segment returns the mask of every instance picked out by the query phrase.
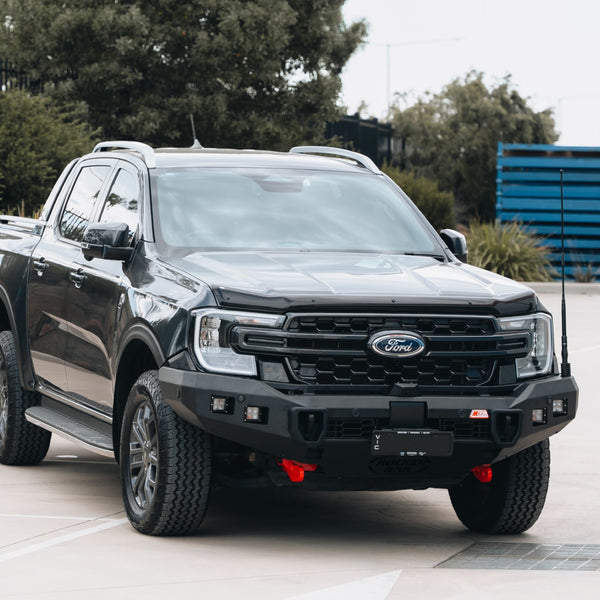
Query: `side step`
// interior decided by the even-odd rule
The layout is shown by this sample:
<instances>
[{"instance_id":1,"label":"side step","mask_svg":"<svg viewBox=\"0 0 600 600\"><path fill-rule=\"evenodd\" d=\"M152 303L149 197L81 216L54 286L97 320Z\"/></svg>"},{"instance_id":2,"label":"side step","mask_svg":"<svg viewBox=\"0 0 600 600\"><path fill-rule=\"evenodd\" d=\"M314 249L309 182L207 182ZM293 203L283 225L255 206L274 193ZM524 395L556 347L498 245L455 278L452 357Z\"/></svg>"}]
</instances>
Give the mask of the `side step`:
<instances>
[{"instance_id":1,"label":"side step","mask_svg":"<svg viewBox=\"0 0 600 600\"><path fill-rule=\"evenodd\" d=\"M112 434L112 425L50 399L43 397L41 405L28 408L25 413L26 419L33 424L79 444L96 453L114 459L114 454Z\"/></svg>"}]
</instances>

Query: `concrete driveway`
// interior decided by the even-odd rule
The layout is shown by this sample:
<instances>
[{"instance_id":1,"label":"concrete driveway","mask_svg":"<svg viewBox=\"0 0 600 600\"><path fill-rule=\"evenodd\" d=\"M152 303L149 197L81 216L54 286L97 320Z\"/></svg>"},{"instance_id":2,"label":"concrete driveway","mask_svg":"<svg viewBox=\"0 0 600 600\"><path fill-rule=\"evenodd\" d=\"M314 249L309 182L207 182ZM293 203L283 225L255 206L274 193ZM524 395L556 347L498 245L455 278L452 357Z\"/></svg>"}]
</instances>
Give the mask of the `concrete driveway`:
<instances>
[{"instance_id":1,"label":"concrete driveway","mask_svg":"<svg viewBox=\"0 0 600 600\"><path fill-rule=\"evenodd\" d=\"M123 516L117 465L54 437L49 455L42 465L32 468L0 467L0 599L129 599L133 597L187 599L208 598L335 600L371 600L419 598L546 598L600 598L600 477L598 464L600 409L596 371L600 372L600 284L568 285L569 343L572 367L581 389L578 419L552 440L552 478L547 503L539 522L528 532L517 537L476 535L466 530L455 517L445 490L374 493L308 493L296 490L222 491L214 495L203 531L196 537L168 539L144 537L133 530ZM560 297L557 283L535 286L545 304L560 317Z\"/></svg>"}]
</instances>

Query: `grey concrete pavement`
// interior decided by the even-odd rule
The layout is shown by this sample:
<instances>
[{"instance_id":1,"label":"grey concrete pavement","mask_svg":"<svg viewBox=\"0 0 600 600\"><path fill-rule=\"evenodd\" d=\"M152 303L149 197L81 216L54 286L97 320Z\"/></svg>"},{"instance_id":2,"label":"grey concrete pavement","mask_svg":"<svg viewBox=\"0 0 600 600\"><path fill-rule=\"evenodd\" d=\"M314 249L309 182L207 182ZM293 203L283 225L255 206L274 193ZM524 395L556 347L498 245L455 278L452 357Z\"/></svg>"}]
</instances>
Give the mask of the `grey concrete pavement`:
<instances>
[{"instance_id":1,"label":"grey concrete pavement","mask_svg":"<svg viewBox=\"0 0 600 600\"><path fill-rule=\"evenodd\" d=\"M552 570L445 569L437 565L482 541L564 547L600 547L600 491L598 426L600 415L596 377L600 367L600 285L567 286L568 296L570 357L581 391L578 419L552 440L552 476L546 507L536 526L521 536L480 536L465 530L456 518L444 490L373 493L313 493L284 489L215 492L203 530L198 536L171 539L146 537L135 532L123 518L117 465L55 437L44 464L31 468L0 466L0 599L124 599L142 595L148 598L232 598L278 600L298 597L307 600L343 598L347 600L426 598L531 598L600 597L600 571ZM536 286L544 303L559 317L561 308L558 284Z\"/></svg>"}]
</instances>

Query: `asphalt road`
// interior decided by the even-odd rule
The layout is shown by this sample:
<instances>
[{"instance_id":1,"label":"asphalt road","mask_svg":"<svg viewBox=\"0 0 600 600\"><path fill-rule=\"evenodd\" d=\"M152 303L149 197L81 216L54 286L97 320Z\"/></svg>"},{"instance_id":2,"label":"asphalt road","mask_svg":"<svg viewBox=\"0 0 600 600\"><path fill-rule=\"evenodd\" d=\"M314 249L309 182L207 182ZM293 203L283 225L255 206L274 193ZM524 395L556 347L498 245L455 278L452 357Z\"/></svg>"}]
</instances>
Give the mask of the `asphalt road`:
<instances>
[{"instance_id":1,"label":"asphalt road","mask_svg":"<svg viewBox=\"0 0 600 600\"><path fill-rule=\"evenodd\" d=\"M522 536L480 536L465 530L455 516L445 490L374 493L310 493L294 490L222 491L214 495L202 533L188 538L151 538L136 533L126 521L122 509L117 465L54 436L48 457L39 467L0 467L0 599L129 599L133 597L187 599L195 598L298 600L371 600L419 598L534 598L600 598L600 476L598 467L600 407L596 369L600 370L600 284L568 285L569 343L572 368L581 389L578 419L552 440L552 477L545 509L538 523ZM559 288L556 284L535 286L555 316L560 316Z\"/></svg>"}]
</instances>

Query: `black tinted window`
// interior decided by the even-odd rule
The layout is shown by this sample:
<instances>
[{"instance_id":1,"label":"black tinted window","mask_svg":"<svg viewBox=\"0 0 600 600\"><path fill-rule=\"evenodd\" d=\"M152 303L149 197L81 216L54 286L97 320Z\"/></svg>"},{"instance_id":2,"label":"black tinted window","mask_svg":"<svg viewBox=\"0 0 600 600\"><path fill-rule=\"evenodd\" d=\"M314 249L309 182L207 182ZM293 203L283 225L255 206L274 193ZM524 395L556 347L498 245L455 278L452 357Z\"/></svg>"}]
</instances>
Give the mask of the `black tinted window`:
<instances>
[{"instance_id":1,"label":"black tinted window","mask_svg":"<svg viewBox=\"0 0 600 600\"><path fill-rule=\"evenodd\" d=\"M139 180L132 172L122 169L118 173L110 189L100 220L100 222L125 222L129 227L129 241L130 243L136 230L138 222Z\"/></svg>"},{"instance_id":2,"label":"black tinted window","mask_svg":"<svg viewBox=\"0 0 600 600\"><path fill-rule=\"evenodd\" d=\"M110 166L88 166L81 169L65 207L60 224L60 234L65 238L77 241L81 241L84 232L89 222L94 205L105 179L110 171Z\"/></svg>"},{"instance_id":3,"label":"black tinted window","mask_svg":"<svg viewBox=\"0 0 600 600\"><path fill-rule=\"evenodd\" d=\"M184 169L158 172L154 195L159 237L171 248L192 247L206 249L285 249L337 251L438 253L439 248L425 224L401 194L381 177L324 171L300 171L248 169L244 170Z\"/></svg>"}]
</instances>

